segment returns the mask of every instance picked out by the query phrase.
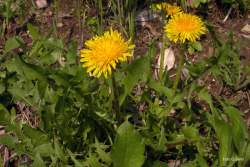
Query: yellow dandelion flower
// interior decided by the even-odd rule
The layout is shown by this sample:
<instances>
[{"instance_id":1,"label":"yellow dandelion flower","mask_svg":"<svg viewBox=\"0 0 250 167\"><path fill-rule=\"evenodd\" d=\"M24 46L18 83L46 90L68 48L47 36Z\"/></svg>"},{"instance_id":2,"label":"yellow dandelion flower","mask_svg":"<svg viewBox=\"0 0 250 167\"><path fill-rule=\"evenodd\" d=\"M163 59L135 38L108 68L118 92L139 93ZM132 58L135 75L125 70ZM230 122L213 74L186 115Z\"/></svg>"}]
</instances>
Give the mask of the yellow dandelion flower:
<instances>
[{"instance_id":1,"label":"yellow dandelion flower","mask_svg":"<svg viewBox=\"0 0 250 167\"><path fill-rule=\"evenodd\" d=\"M183 13L182 14L178 14L172 17L164 27L166 35L170 40L176 42L181 41L179 42L184 43L185 41L189 41L194 42L199 39L201 35L205 34L207 30L202 20L197 16L191 14L187 14Z\"/></svg>"},{"instance_id":2,"label":"yellow dandelion flower","mask_svg":"<svg viewBox=\"0 0 250 167\"><path fill-rule=\"evenodd\" d=\"M85 41L86 48L80 51L81 57L80 61L84 64L82 66L87 68L87 72L94 76L98 78L102 75L106 78L112 71L112 69L116 69L116 65L120 62L126 61L128 58L132 56L132 51L135 46L136 45L130 44L130 40L126 41L122 38L121 34L117 31L113 31L111 28L111 30L106 32L101 36L96 36L89 40Z\"/></svg>"},{"instance_id":3,"label":"yellow dandelion flower","mask_svg":"<svg viewBox=\"0 0 250 167\"><path fill-rule=\"evenodd\" d=\"M172 16L176 14L182 13L182 9L178 6L169 4L170 3L159 3L161 4L157 4L156 7L157 9L165 11L167 14L167 16Z\"/></svg>"}]
</instances>

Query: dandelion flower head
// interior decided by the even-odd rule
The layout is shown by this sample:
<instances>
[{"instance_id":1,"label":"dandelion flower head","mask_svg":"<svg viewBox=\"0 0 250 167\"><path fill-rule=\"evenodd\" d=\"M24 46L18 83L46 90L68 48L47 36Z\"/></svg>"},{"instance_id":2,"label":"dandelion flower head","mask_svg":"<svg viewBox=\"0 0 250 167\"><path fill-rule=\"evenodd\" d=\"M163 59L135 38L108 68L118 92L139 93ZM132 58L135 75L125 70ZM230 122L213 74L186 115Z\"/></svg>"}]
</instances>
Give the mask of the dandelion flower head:
<instances>
[{"instance_id":1,"label":"dandelion flower head","mask_svg":"<svg viewBox=\"0 0 250 167\"><path fill-rule=\"evenodd\" d=\"M162 2L164 3L156 4L156 7L157 9L165 11L167 14L167 16L172 16L179 13L182 13L182 9L178 6L174 5L172 5L168 3Z\"/></svg>"},{"instance_id":2,"label":"dandelion flower head","mask_svg":"<svg viewBox=\"0 0 250 167\"><path fill-rule=\"evenodd\" d=\"M111 30L106 32L101 36L96 36L91 39L86 41L85 44L86 48L81 50L80 53L81 57L80 61L83 63L83 67L87 68L87 72L91 75L98 78L103 75L104 75L105 78L112 73L112 69L116 69L117 64L120 62L126 61L128 58L132 56L132 51L135 46L134 45L130 43L130 40L126 41L118 31L114 30L114 32L111 28Z\"/></svg>"},{"instance_id":3,"label":"dandelion flower head","mask_svg":"<svg viewBox=\"0 0 250 167\"><path fill-rule=\"evenodd\" d=\"M168 22L165 26L164 29L165 32L167 37L172 41L176 43L177 42L185 43L187 41L194 42L201 38L199 37L207 32L207 30L204 23L198 16L190 14L182 13L180 14L174 15Z\"/></svg>"}]
</instances>

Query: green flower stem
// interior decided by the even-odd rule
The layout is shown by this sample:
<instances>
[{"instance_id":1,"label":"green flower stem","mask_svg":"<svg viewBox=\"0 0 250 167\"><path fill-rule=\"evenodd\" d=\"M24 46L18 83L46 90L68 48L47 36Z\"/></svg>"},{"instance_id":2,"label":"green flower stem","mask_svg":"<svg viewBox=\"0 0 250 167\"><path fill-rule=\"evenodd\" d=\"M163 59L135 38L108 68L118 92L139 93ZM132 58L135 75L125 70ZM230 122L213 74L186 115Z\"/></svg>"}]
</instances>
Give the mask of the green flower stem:
<instances>
[{"instance_id":1,"label":"green flower stem","mask_svg":"<svg viewBox=\"0 0 250 167\"><path fill-rule=\"evenodd\" d=\"M179 58L179 62L178 66L175 80L173 86L173 99L175 95L177 90L178 85L180 80L181 74L182 69L184 65L184 48L182 44L181 48L181 52ZM166 111L166 113L169 113L171 111L172 107L172 105L174 104L170 103Z\"/></svg>"},{"instance_id":2,"label":"green flower stem","mask_svg":"<svg viewBox=\"0 0 250 167\"><path fill-rule=\"evenodd\" d=\"M123 3L119 0L117 0L117 4L118 14L120 26L124 25L123 24L123 18L121 17L125 16L123 14Z\"/></svg>"},{"instance_id":3,"label":"green flower stem","mask_svg":"<svg viewBox=\"0 0 250 167\"><path fill-rule=\"evenodd\" d=\"M115 77L113 73L112 75L112 83L113 91L112 89L113 93L113 99L114 97L113 102L113 109L116 115L116 118L119 124L121 121L121 116L119 102L119 97L118 86L117 88Z\"/></svg>"},{"instance_id":4,"label":"green flower stem","mask_svg":"<svg viewBox=\"0 0 250 167\"><path fill-rule=\"evenodd\" d=\"M99 0L97 1L98 5L97 3L98 9L98 13L99 11L98 18L98 33L101 34L102 34L103 30L103 7L102 0Z\"/></svg>"},{"instance_id":5,"label":"green flower stem","mask_svg":"<svg viewBox=\"0 0 250 167\"><path fill-rule=\"evenodd\" d=\"M163 76L164 68L164 55L165 57L164 53L166 45L166 39L165 34L163 34L162 47L160 49L160 63L159 76L159 80L162 80Z\"/></svg>"},{"instance_id":6,"label":"green flower stem","mask_svg":"<svg viewBox=\"0 0 250 167\"><path fill-rule=\"evenodd\" d=\"M181 47L181 52L179 58L179 62L178 66L175 80L173 86L173 92L174 96L177 90L178 85L180 80L181 74L182 69L184 65L184 52L182 48Z\"/></svg>"},{"instance_id":7,"label":"green flower stem","mask_svg":"<svg viewBox=\"0 0 250 167\"><path fill-rule=\"evenodd\" d=\"M135 37L135 10L131 11L128 13L128 23L129 35L131 39L131 41L135 42L134 41Z\"/></svg>"}]
</instances>

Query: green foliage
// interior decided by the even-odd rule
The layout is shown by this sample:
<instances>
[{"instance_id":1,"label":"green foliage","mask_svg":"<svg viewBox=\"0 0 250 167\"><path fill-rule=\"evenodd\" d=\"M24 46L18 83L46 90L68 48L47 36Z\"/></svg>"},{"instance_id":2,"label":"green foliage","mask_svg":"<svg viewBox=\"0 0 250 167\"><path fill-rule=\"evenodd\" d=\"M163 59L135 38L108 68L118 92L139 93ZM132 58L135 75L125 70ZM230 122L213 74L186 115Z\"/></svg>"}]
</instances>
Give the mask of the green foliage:
<instances>
[{"instance_id":1,"label":"green foliage","mask_svg":"<svg viewBox=\"0 0 250 167\"><path fill-rule=\"evenodd\" d=\"M25 15L24 6L25 8L24 3L26 1L22 0L3 0L5 1L0 1L0 17L3 18L2 26L0 28L0 32L2 36L6 30L9 26L10 21L14 19L16 15L17 16L18 16L17 22L18 21L22 24L24 20Z\"/></svg>"},{"instance_id":2,"label":"green foliage","mask_svg":"<svg viewBox=\"0 0 250 167\"><path fill-rule=\"evenodd\" d=\"M233 86L236 88L239 87L242 79L241 77L242 67L240 63L240 57L238 53L238 51L233 44L233 40L231 37L231 39L220 48L219 48L217 53L218 59L217 66L212 69L212 72L216 75L218 75L223 78L223 79L228 85Z\"/></svg>"},{"instance_id":3,"label":"green foliage","mask_svg":"<svg viewBox=\"0 0 250 167\"><path fill-rule=\"evenodd\" d=\"M11 37L13 38L8 39L5 45L5 52L8 52L19 47L20 45L21 47L22 40L20 38L16 37Z\"/></svg>"},{"instance_id":4,"label":"green foliage","mask_svg":"<svg viewBox=\"0 0 250 167\"><path fill-rule=\"evenodd\" d=\"M184 2L188 4L187 5L193 8L197 8L202 4L209 2L211 0L191 0L187 2Z\"/></svg>"},{"instance_id":5,"label":"green foliage","mask_svg":"<svg viewBox=\"0 0 250 167\"><path fill-rule=\"evenodd\" d=\"M24 153L30 155L36 165L49 164L53 166L57 164L68 164L69 160L69 156L66 148L74 152L81 152L82 158L86 160L86 163L92 161L96 154L102 158L104 153L107 148L100 145L93 145L98 141L95 139L100 138L102 142L109 141L109 136L113 129L110 123L112 117L111 113L107 112L110 105L110 102L108 98L109 94L102 94L103 90L108 90L108 85L99 86L96 80L88 78L85 72L80 65L76 65L77 58L76 47L75 43L70 44L67 50L61 40L50 38L45 38L40 36L36 27L29 25L28 26L33 39L33 45L25 54L17 55L13 52L8 52L13 49L20 46L16 36L8 40L5 46L5 58L0 67L5 69L6 77L2 78L4 85L4 90L1 91L1 96L11 96L14 102L19 101L33 107L40 119L40 127L37 129L33 129L20 122L14 123L11 119L6 109L2 106L1 121L1 125L5 125L7 130L17 135L17 140L21 142L19 147L10 143L9 147L14 149L20 155ZM1 140L3 144L7 140ZM103 134L107 135L103 139ZM84 146L84 152L81 151ZM91 164L85 166L92 166Z\"/></svg>"},{"instance_id":6,"label":"green foliage","mask_svg":"<svg viewBox=\"0 0 250 167\"><path fill-rule=\"evenodd\" d=\"M125 69L127 70L125 70L127 74L122 83L123 84L125 89L124 92L120 98L120 103L121 105L124 101L126 96L131 92L133 88L139 81L146 82L149 74L150 74L150 58L148 54L147 56L145 56L136 60ZM143 73L140 72L143 71Z\"/></svg>"},{"instance_id":7,"label":"green foliage","mask_svg":"<svg viewBox=\"0 0 250 167\"><path fill-rule=\"evenodd\" d=\"M241 12L245 12L250 9L250 4L249 0L220 0L219 2L224 6L228 7L229 6L233 8L237 8L236 9L238 8Z\"/></svg>"},{"instance_id":8,"label":"green foliage","mask_svg":"<svg viewBox=\"0 0 250 167\"><path fill-rule=\"evenodd\" d=\"M119 24L121 31L125 33L125 35L133 40L134 40L135 36L135 23L136 11L138 0L111 0L111 3L110 8L114 16L114 20Z\"/></svg>"},{"instance_id":9,"label":"green foliage","mask_svg":"<svg viewBox=\"0 0 250 167\"><path fill-rule=\"evenodd\" d=\"M0 2L0 10L1 16L2 16L8 20L9 20L14 17L14 10L12 10L11 6L14 2L14 0L7 0L3 2Z\"/></svg>"},{"instance_id":10,"label":"green foliage","mask_svg":"<svg viewBox=\"0 0 250 167\"><path fill-rule=\"evenodd\" d=\"M247 69L241 64L239 50L241 45L237 45L233 40L232 35L231 33L228 40L222 45L217 48L215 53L215 57L212 57L207 60L203 60L198 63L194 65L189 66L190 71L192 76L196 75L198 76L205 71L207 72L211 72L216 78L217 79L222 82L236 90L243 87L244 86L250 81L247 80L249 80L247 76L241 75L244 73L248 73Z\"/></svg>"},{"instance_id":11,"label":"green foliage","mask_svg":"<svg viewBox=\"0 0 250 167\"><path fill-rule=\"evenodd\" d=\"M115 143L113 144L112 151L112 158L114 163L114 167L141 167L144 161L144 144L141 137L131 124L129 122L125 122L118 128L117 133L117 135Z\"/></svg>"},{"instance_id":12,"label":"green foliage","mask_svg":"<svg viewBox=\"0 0 250 167\"><path fill-rule=\"evenodd\" d=\"M193 54L196 50L197 51L199 52L203 50L201 43L196 41L196 42L191 43L188 49L189 54Z\"/></svg>"},{"instance_id":13,"label":"green foliage","mask_svg":"<svg viewBox=\"0 0 250 167\"><path fill-rule=\"evenodd\" d=\"M183 82L178 85L176 91L172 89L173 82L166 72L161 80L153 79L151 65L156 54L156 48L154 43L148 46L148 52L129 63L118 65L118 69L113 72L113 78L106 79L102 78L97 79L89 76L85 69L81 67L77 50L77 44L73 41L66 45L61 39L41 35L39 29L28 23L27 28L33 42L29 47L17 36L8 39L4 46L4 51L0 58L0 125L5 127L6 134L0 136L0 143L17 153L18 158L26 154L32 161L22 165L38 167L49 166L53 167L62 166L91 167L160 167L167 166L169 160L180 160L181 166L244 166L250 158L250 140L248 132L239 110L225 99L213 95L204 87L198 83L199 78L209 72L223 83L236 90L245 86L249 78L244 77L241 73L250 72L249 68L241 66L238 47L231 38L225 43L215 48L215 55L207 60L203 60L195 64L186 64L190 74ZM122 1L112 2L110 7L117 22L122 26L129 23L123 30L129 30L128 37L134 38L134 18L137 1ZM98 17L87 18L87 24L97 28L93 31L101 33L106 10L98 12ZM29 119L39 118L37 127L27 120L18 118L23 111L18 105L25 105L31 114ZM202 46L198 41L189 45L189 52L202 51ZM208 1L193 1L194 7L198 7L200 3L204 3ZM103 10L102 1L95 1L98 8ZM207 108L199 106L197 99L203 103ZM233 158L239 158L239 161L232 161ZM126 15L128 19L122 17Z\"/></svg>"}]
</instances>

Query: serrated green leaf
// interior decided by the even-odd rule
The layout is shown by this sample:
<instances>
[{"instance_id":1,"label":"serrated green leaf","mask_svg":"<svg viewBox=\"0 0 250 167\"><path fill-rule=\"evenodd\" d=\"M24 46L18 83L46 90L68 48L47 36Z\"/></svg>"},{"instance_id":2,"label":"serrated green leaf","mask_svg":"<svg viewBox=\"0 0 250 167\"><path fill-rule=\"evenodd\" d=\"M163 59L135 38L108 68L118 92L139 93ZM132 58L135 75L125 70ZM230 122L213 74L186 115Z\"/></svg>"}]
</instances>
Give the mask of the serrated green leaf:
<instances>
[{"instance_id":1,"label":"serrated green leaf","mask_svg":"<svg viewBox=\"0 0 250 167\"><path fill-rule=\"evenodd\" d=\"M51 143L45 143L47 144L43 144L38 146L34 149L34 152L39 154L39 155L48 157L49 156L53 156L54 155L54 151Z\"/></svg>"},{"instance_id":2,"label":"serrated green leaf","mask_svg":"<svg viewBox=\"0 0 250 167\"><path fill-rule=\"evenodd\" d=\"M229 117L230 119L231 125L233 128L231 129L233 136L232 134L234 144L236 149L239 154L239 156L244 156L245 151L247 143L247 138L249 141L249 136L246 125L244 122L244 121L240 115L240 111L235 108L231 106L226 106L225 104L224 109L224 110Z\"/></svg>"},{"instance_id":3,"label":"serrated green leaf","mask_svg":"<svg viewBox=\"0 0 250 167\"><path fill-rule=\"evenodd\" d=\"M141 137L131 124L128 122L124 122L118 129L117 131L117 135L116 140L112 148L111 156L114 163L114 167L141 167L144 161L144 153L145 147Z\"/></svg>"},{"instance_id":4,"label":"serrated green leaf","mask_svg":"<svg viewBox=\"0 0 250 167\"><path fill-rule=\"evenodd\" d=\"M60 159L63 160L65 163L67 160L67 158L66 158L63 150L61 146L57 140L54 142L55 150L55 154L59 160Z\"/></svg>"},{"instance_id":5,"label":"serrated green leaf","mask_svg":"<svg viewBox=\"0 0 250 167\"><path fill-rule=\"evenodd\" d=\"M1 104L0 105L0 116L1 114L0 119L0 123L1 125L5 125L9 123L10 121L10 115L8 110Z\"/></svg>"},{"instance_id":6,"label":"serrated green leaf","mask_svg":"<svg viewBox=\"0 0 250 167\"><path fill-rule=\"evenodd\" d=\"M138 81L143 80L141 81L146 81L147 78L149 74L150 70L150 60L148 56L145 56L138 59L136 59L133 63L128 66L126 70L127 74L123 81L123 84L125 88L124 92L120 98L119 103L120 101L120 105L123 103L127 95L131 92L133 88L138 82Z\"/></svg>"},{"instance_id":7,"label":"serrated green leaf","mask_svg":"<svg viewBox=\"0 0 250 167\"><path fill-rule=\"evenodd\" d=\"M244 158L247 162L248 161L250 160L250 141L248 141L246 148L246 150Z\"/></svg>"},{"instance_id":8,"label":"serrated green leaf","mask_svg":"<svg viewBox=\"0 0 250 167\"><path fill-rule=\"evenodd\" d=\"M43 98L45 91L47 87L47 78L45 74L45 71L39 66L27 63L21 58L23 57L16 56L16 57L6 62L5 65L8 71L11 72L15 72L23 78L21 79L25 79L26 81L26 85L23 87L29 89L29 91L26 90L22 88L14 86L15 87L9 87L8 90L11 93L15 96L16 96L23 99L24 100L29 104L32 104L32 101L36 100L36 99ZM34 87L33 91L37 91L32 93L38 93L35 99L26 99L25 95L31 94L30 89ZM31 81L40 81L36 83L38 84L34 86L34 83ZM30 88L27 87L27 84L30 83Z\"/></svg>"},{"instance_id":9,"label":"serrated green leaf","mask_svg":"<svg viewBox=\"0 0 250 167\"><path fill-rule=\"evenodd\" d=\"M164 95L170 99L172 102L173 98L173 90L170 89L165 86L159 82L155 81L156 80L151 79L148 84L149 87L153 89L159 93Z\"/></svg>"},{"instance_id":10,"label":"serrated green leaf","mask_svg":"<svg viewBox=\"0 0 250 167\"><path fill-rule=\"evenodd\" d=\"M22 100L23 101L29 105L32 106L33 104L33 99L31 98L26 98L28 92L24 90L21 88L9 87L7 90L10 94L18 100Z\"/></svg>"},{"instance_id":11,"label":"serrated green leaf","mask_svg":"<svg viewBox=\"0 0 250 167\"><path fill-rule=\"evenodd\" d=\"M200 167L209 167L206 161L202 156L198 155L196 155L196 160Z\"/></svg>"},{"instance_id":12,"label":"serrated green leaf","mask_svg":"<svg viewBox=\"0 0 250 167\"><path fill-rule=\"evenodd\" d=\"M203 100L207 102L212 110L213 110L213 105L212 98L208 91L206 89L202 89L198 94L198 97Z\"/></svg>"},{"instance_id":13,"label":"serrated green leaf","mask_svg":"<svg viewBox=\"0 0 250 167\"><path fill-rule=\"evenodd\" d=\"M231 126L230 126L225 122L222 120L221 120L214 116L209 116L209 121L213 126L213 127L215 130L217 137L219 141L219 162L220 166L224 166L226 165L228 161L224 161L224 158L231 158L233 155L233 141L232 136L233 138L232 130Z\"/></svg>"},{"instance_id":14,"label":"serrated green leaf","mask_svg":"<svg viewBox=\"0 0 250 167\"><path fill-rule=\"evenodd\" d=\"M73 42L75 43L70 43L68 51L66 55L66 63L69 64L75 64L77 59L77 55L78 57L77 52L77 43Z\"/></svg>"},{"instance_id":15,"label":"serrated green leaf","mask_svg":"<svg viewBox=\"0 0 250 167\"><path fill-rule=\"evenodd\" d=\"M39 31L38 27L33 26L35 25L29 24L28 23L27 27L31 36L33 40L35 40L39 38Z\"/></svg>"},{"instance_id":16,"label":"serrated green leaf","mask_svg":"<svg viewBox=\"0 0 250 167\"><path fill-rule=\"evenodd\" d=\"M1 94L5 91L5 87L4 83L0 80L0 94Z\"/></svg>"},{"instance_id":17,"label":"serrated green leaf","mask_svg":"<svg viewBox=\"0 0 250 167\"><path fill-rule=\"evenodd\" d=\"M34 167L46 167L46 166L43 160L40 155L41 154L36 154L35 159L34 157L34 161L32 165Z\"/></svg>"},{"instance_id":18,"label":"serrated green leaf","mask_svg":"<svg viewBox=\"0 0 250 167\"><path fill-rule=\"evenodd\" d=\"M22 76L27 77L27 79L32 80L38 79L39 80L43 82L47 82L46 77L42 68L38 66L31 64L27 63L19 56L14 56L16 57L9 61L7 61L5 65L8 71L12 72L16 72Z\"/></svg>"},{"instance_id":19,"label":"serrated green leaf","mask_svg":"<svg viewBox=\"0 0 250 167\"><path fill-rule=\"evenodd\" d=\"M193 54L195 52L194 48L190 46L188 49L188 53L190 54Z\"/></svg>"},{"instance_id":20,"label":"serrated green leaf","mask_svg":"<svg viewBox=\"0 0 250 167\"><path fill-rule=\"evenodd\" d=\"M5 52L8 52L19 47L20 47L21 44L17 37L13 37L9 39L8 39L6 43L5 44Z\"/></svg>"},{"instance_id":21,"label":"serrated green leaf","mask_svg":"<svg viewBox=\"0 0 250 167\"><path fill-rule=\"evenodd\" d=\"M199 140L200 139L198 129L194 127L188 126L187 127L183 127L182 130L182 132L187 139L190 140L188 139L193 140Z\"/></svg>"},{"instance_id":22,"label":"serrated green leaf","mask_svg":"<svg viewBox=\"0 0 250 167\"><path fill-rule=\"evenodd\" d=\"M73 161L75 166L78 167L83 167L84 166L82 162L78 161L75 157L75 155L73 155L73 153L69 150L67 150L70 156L72 161Z\"/></svg>"},{"instance_id":23,"label":"serrated green leaf","mask_svg":"<svg viewBox=\"0 0 250 167\"><path fill-rule=\"evenodd\" d=\"M96 148L96 152L101 160L104 162L107 162L108 163L112 161L110 155L110 153L105 151L105 150L109 147L101 143L96 139L95 148Z\"/></svg>"},{"instance_id":24,"label":"serrated green leaf","mask_svg":"<svg viewBox=\"0 0 250 167\"><path fill-rule=\"evenodd\" d=\"M192 0L191 3L192 1L191 5L192 7L197 8L200 4L200 0Z\"/></svg>"},{"instance_id":25,"label":"serrated green leaf","mask_svg":"<svg viewBox=\"0 0 250 167\"><path fill-rule=\"evenodd\" d=\"M156 161L153 163L153 167L168 167L168 164L165 162L160 161Z\"/></svg>"},{"instance_id":26,"label":"serrated green leaf","mask_svg":"<svg viewBox=\"0 0 250 167\"><path fill-rule=\"evenodd\" d=\"M24 125L23 128L23 134L30 138L31 139L34 146L37 146L48 142L49 141L47 136L46 134L42 132L37 129L32 128L26 125Z\"/></svg>"},{"instance_id":27,"label":"serrated green leaf","mask_svg":"<svg viewBox=\"0 0 250 167\"><path fill-rule=\"evenodd\" d=\"M197 42L192 43L192 47L196 50L198 51L202 51L202 47L201 43L196 41Z\"/></svg>"},{"instance_id":28,"label":"serrated green leaf","mask_svg":"<svg viewBox=\"0 0 250 167\"><path fill-rule=\"evenodd\" d=\"M197 164L193 161L188 161L190 162L187 162L181 165L181 167L195 167L196 165Z\"/></svg>"},{"instance_id":29,"label":"serrated green leaf","mask_svg":"<svg viewBox=\"0 0 250 167\"><path fill-rule=\"evenodd\" d=\"M15 148L16 145L18 141L17 138L13 137L15 136L7 135L1 135L0 138L0 144L5 145L11 148Z\"/></svg>"},{"instance_id":30,"label":"serrated green leaf","mask_svg":"<svg viewBox=\"0 0 250 167\"><path fill-rule=\"evenodd\" d=\"M199 0L203 3L204 3L208 2L208 0Z\"/></svg>"}]
</instances>

